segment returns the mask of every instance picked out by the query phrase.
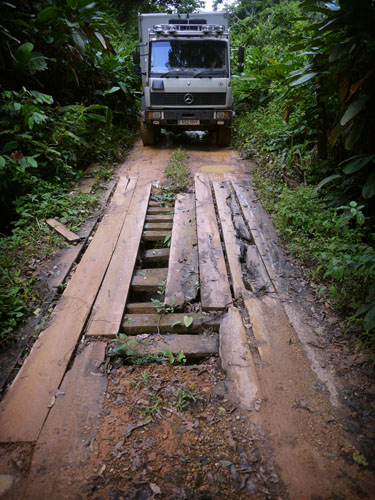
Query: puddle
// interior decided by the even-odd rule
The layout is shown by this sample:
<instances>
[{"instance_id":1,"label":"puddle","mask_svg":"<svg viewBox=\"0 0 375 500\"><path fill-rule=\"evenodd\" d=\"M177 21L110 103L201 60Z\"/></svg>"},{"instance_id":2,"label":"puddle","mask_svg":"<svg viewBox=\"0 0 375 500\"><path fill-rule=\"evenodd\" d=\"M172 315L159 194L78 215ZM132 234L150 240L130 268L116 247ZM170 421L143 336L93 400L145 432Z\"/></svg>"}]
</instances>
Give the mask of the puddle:
<instances>
[{"instance_id":1,"label":"puddle","mask_svg":"<svg viewBox=\"0 0 375 500\"><path fill-rule=\"evenodd\" d=\"M204 172L221 174L233 171L236 169L233 165L217 164L211 164L209 165L205 165L201 167L199 167L199 171Z\"/></svg>"}]
</instances>

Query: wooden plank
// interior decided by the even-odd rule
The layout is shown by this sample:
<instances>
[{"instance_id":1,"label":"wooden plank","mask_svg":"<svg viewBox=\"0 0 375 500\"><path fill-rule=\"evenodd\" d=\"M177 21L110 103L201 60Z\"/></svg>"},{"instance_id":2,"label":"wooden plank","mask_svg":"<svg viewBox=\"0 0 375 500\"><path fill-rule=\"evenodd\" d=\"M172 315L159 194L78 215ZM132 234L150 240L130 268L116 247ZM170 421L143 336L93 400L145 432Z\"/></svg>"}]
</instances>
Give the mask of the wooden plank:
<instances>
[{"instance_id":1,"label":"wooden plank","mask_svg":"<svg viewBox=\"0 0 375 500\"><path fill-rule=\"evenodd\" d=\"M149 338L144 342L140 342L139 347L135 347L140 354L150 353L155 354L167 347L175 356L181 351L189 358L195 359L217 354L219 350L219 334L210 334L209 336L201 335L193 335L179 334L177 335L155 335L155 337Z\"/></svg>"},{"instance_id":2,"label":"wooden plank","mask_svg":"<svg viewBox=\"0 0 375 500\"><path fill-rule=\"evenodd\" d=\"M160 206L159 202L151 199L149 203L149 206L152 207L158 207Z\"/></svg>"},{"instance_id":3,"label":"wooden plank","mask_svg":"<svg viewBox=\"0 0 375 500\"><path fill-rule=\"evenodd\" d=\"M85 178L87 177L80 179L78 183L78 187L81 192L85 194L89 194L91 191L96 181L96 179L94 178Z\"/></svg>"},{"instance_id":4,"label":"wooden plank","mask_svg":"<svg viewBox=\"0 0 375 500\"><path fill-rule=\"evenodd\" d=\"M50 318L49 326L40 334L6 396L0 404L0 442L31 442L36 440L49 410L48 406L55 391L59 386L88 316L115 247L131 200L136 183L136 179L121 178L118 184L109 206L95 234Z\"/></svg>"},{"instance_id":5,"label":"wooden plank","mask_svg":"<svg viewBox=\"0 0 375 500\"><path fill-rule=\"evenodd\" d=\"M235 298L245 297L249 293L244 284L241 263L241 245L243 246L235 228L233 222L233 211L228 201L232 196L232 194L227 183L223 182L213 182L213 186L220 219L228 262L232 280L232 284Z\"/></svg>"},{"instance_id":6,"label":"wooden plank","mask_svg":"<svg viewBox=\"0 0 375 500\"><path fill-rule=\"evenodd\" d=\"M169 261L170 249L168 248L163 248L161 249L154 249L146 250L143 255L142 260L145 264L153 262L167 262Z\"/></svg>"},{"instance_id":7,"label":"wooden plank","mask_svg":"<svg viewBox=\"0 0 375 500\"><path fill-rule=\"evenodd\" d=\"M151 183L137 188L129 206L128 212L104 279L97 297L95 301L86 332L86 336L105 335L110 335L118 333L130 287L134 268L138 252L151 189Z\"/></svg>"},{"instance_id":8,"label":"wooden plank","mask_svg":"<svg viewBox=\"0 0 375 500\"><path fill-rule=\"evenodd\" d=\"M126 312L129 314L155 314L156 310L153 302L136 302L132 303L127 303L126 308Z\"/></svg>"},{"instance_id":9,"label":"wooden plank","mask_svg":"<svg viewBox=\"0 0 375 500\"><path fill-rule=\"evenodd\" d=\"M46 219L46 223L62 236L68 241L72 243L76 242L80 240L80 236L79 236L73 232L68 229L61 223L52 218L48 218L50 219Z\"/></svg>"},{"instance_id":10,"label":"wooden plank","mask_svg":"<svg viewBox=\"0 0 375 500\"><path fill-rule=\"evenodd\" d=\"M248 271L247 275L247 279L250 285L253 292L257 294L270 292L275 293L275 288L269 276L259 252L259 251L256 245L248 245L246 253L246 267Z\"/></svg>"},{"instance_id":11,"label":"wooden plank","mask_svg":"<svg viewBox=\"0 0 375 500\"><path fill-rule=\"evenodd\" d=\"M142 237L144 241L164 241L166 237L170 235L172 231L162 230L160 231L144 231Z\"/></svg>"},{"instance_id":12,"label":"wooden plank","mask_svg":"<svg viewBox=\"0 0 375 500\"><path fill-rule=\"evenodd\" d=\"M203 310L223 310L232 300L231 293L227 273L215 212L209 181L203 176L196 174L195 179L196 203L198 246L201 289L200 289L202 306Z\"/></svg>"},{"instance_id":13,"label":"wooden plank","mask_svg":"<svg viewBox=\"0 0 375 500\"><path fill-rule=\"evenodd\" d=\"M162 284L167 278L168 268L155 268L153 269L144 269L136 271L133 276L132 283L132 287L133 291L138 292L150 292L157 291Z\"/></svg>"},{"instance_id":14,"label":"wooden plank","mask_svg":"<svg viewBox=\"0 0 375 500\"><path fill-rule=\"evenodd\" d=\"M146 218L146 222L173 222L173 214L167 214L169 215L161 214L159 215L147 215Z\"/></svg>"},{"instance_id":15,"label":"wooden plank","mask_svg":"<svg viewBox=\"0 0 375 500\"><path fill-rule=\"evenodd\" d=\"M240 204L245 219L249 227L251 234L259 252L264 265L272 280L277 277L277 269L278 265L277 261L272 254L272 252L268 245L266 245L263 233L250 204L249 195L246 188L238 182L232 182L234 188Z\"/></svg>"},{"instance_id":16,"label":"wooden plank","mask_svg":"<svg viewBox=\"0 0 375 500\"><path fill-rule=\"evenodd\" d=\"M155 222L151 223L147 223L144 225L144 229L147 230L152 231L167 230L171 230L173 225L172 222L165 223L158 223Z\"/></svg>"},{"instance_id":17,"label":"wooden plank","mask_svg":"<svg viewBox=\"0 0 375 500\"><path fill-rule=\"evenodd\" d=\"M171 207L149 207L148 212L149 215L169 215L173 214L173 208Z\"/></svg>"},{"instance_id":18,"label":"wooden plank","mask_svg":"<svg viewBox=\"0 0 375 500\"><path fill-rule=\"evenodd\" d=\"M126 314L121 324L121 332L131 335L135 335L143 333L201 333L203 329L208 328L218 332L219 326L219 320L210 316L197 313L172 313L163 315L155 314ZM185 316L193 319L193 323L188 327L185 326L184 321Z\"/></svg>"},{"instance_id":19,"label":"wooden plank","mask_svg":"<svg viewBox=\"0 0 375 500\"><path fill-rule=\"evenodd\" d=\"M178 307L185 303L196 299L198 292L197 286L199 285L199 272L197 238L196 226L195 199L193 194L179 195L176 200L170 250L169 268L168 273L165 296L165 303L174 305Z\"/></svg>"},{"instance_id":20,"label":"wooden plank","mask_svg":"<svg viewBox=\"0 0 375 500\"><path fill-rule=\"evenodd\" d=\"M238 400L243 408L249 410L254 409L255 404L260 402L260 387L253 359L247 343L247 337L240 313L236 307L230 306L223 318L220 327L220 347L219 349L222 366L226 374L226 380L230 389L228 392Z\"/></svg>"},{"instance_id":21,"label":"wooden plank","mask_svg":"<svg viewBox=\"0 0 375 500\"><path fill-rule=\"evenodd\" d=\"M105 360L106 342L91 342L75 359L71 370L66 374L57 394L52 400L53 405L37 442L33 455L29 477L25 489L32 499L51 498L63 498L66 494L66 485L69 484L69 496L76 499L80 496L82 484L80 480L82 472L81 468L83 463L87 463L92 452L89 445L95 438L98 425L100 412L104 399L107 382L107 377L103 365Z\"/></svg>"}]
</instances>

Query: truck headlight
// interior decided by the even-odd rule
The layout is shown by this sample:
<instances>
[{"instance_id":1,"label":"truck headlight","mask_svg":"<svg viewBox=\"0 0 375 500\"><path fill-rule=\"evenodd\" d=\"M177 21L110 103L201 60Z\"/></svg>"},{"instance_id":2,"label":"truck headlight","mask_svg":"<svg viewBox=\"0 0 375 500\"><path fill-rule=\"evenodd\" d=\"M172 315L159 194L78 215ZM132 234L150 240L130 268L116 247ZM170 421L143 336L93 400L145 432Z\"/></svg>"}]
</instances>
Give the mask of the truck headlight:
<instances>
[{"instance_id":1,"label":"truck headlight","mask_svg":"<svg viewBox=\"0 0 375 500\"><path fill-rule=\"evenodd\" d=\"M223 120L225 117L225 112L223 111L218 111L220 112L216 112L216 118L220 120Z\"/></svg>"},{"instance_id":2,"label":"truck headlight","mask_svg":"<svg viewBox=\"0 0 375 500\"><path fill-rule=\"evenodd\" d=\"M160 119L161 117L161 112L153 112L152 114L152 118L155 119Z\"/></svg>"}]
</instances>

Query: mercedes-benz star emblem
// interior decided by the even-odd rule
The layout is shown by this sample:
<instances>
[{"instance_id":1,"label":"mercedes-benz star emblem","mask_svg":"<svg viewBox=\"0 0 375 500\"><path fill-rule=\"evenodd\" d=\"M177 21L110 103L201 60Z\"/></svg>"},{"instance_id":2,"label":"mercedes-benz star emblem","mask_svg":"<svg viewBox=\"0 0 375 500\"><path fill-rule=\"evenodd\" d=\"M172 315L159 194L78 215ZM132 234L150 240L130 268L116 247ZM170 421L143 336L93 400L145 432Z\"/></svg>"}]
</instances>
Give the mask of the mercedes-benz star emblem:
<instances>
[{"instance_id":1,"label":"mercedes-benz star emblem","mask_svg":"<svg viewBox=\"0 0 375 500\"><path fill-rule=\"evenodd\" d=\"M189 105L193 103L193 95L189 93L188 93L184 95L184 100L185 104L188 104Z\"/></svg>"}]
</instances>

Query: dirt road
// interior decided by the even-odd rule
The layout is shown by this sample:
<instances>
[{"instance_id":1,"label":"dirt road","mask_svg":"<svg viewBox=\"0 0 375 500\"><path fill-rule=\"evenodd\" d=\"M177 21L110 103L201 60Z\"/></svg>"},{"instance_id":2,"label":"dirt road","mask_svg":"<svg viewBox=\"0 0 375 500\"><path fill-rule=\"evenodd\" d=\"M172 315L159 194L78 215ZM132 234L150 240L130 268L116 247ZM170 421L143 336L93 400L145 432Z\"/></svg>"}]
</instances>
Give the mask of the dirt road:
<instances>
[{"instance_id":1,"label":"dirt road","mask_svg":"<svg viewBox=\"0 0 375 500\"><path fill-rule=\"evenodd\" d=\"M272 225L251 187L251 166L230 149L218 149L208 135L184 135L179 138L168 134L157 147L144 147L138 142L116 174L120 180L107 211L58 303L45 331L35 344L28 359L0 406L0 490L5 498L170 499L340 499L373 498L374 475L367 470L356 437L348 432L348 420L354 416L344 404L343 382L334 371L336 352L329 342L330 335L337 334L337 321L325 307L316 304L303 274L282 250ZM178 146L189 153L189 166L193 174L190 195L178 198L172 218L171 209L160 207L153 197L153 182L162 180L169 157ZM156 358L144 356L142 365L129 365L112 355L114 336L120 330L154 357L163 349L168 363L159 365ZM167 299L169 288L182 293L181 307L164 315L155 314L155 301ZM176 364L175 357L183 344L187 363ZM162 246L164 232L172 231L170 250Z\"/></svg>"}]
</instances>

